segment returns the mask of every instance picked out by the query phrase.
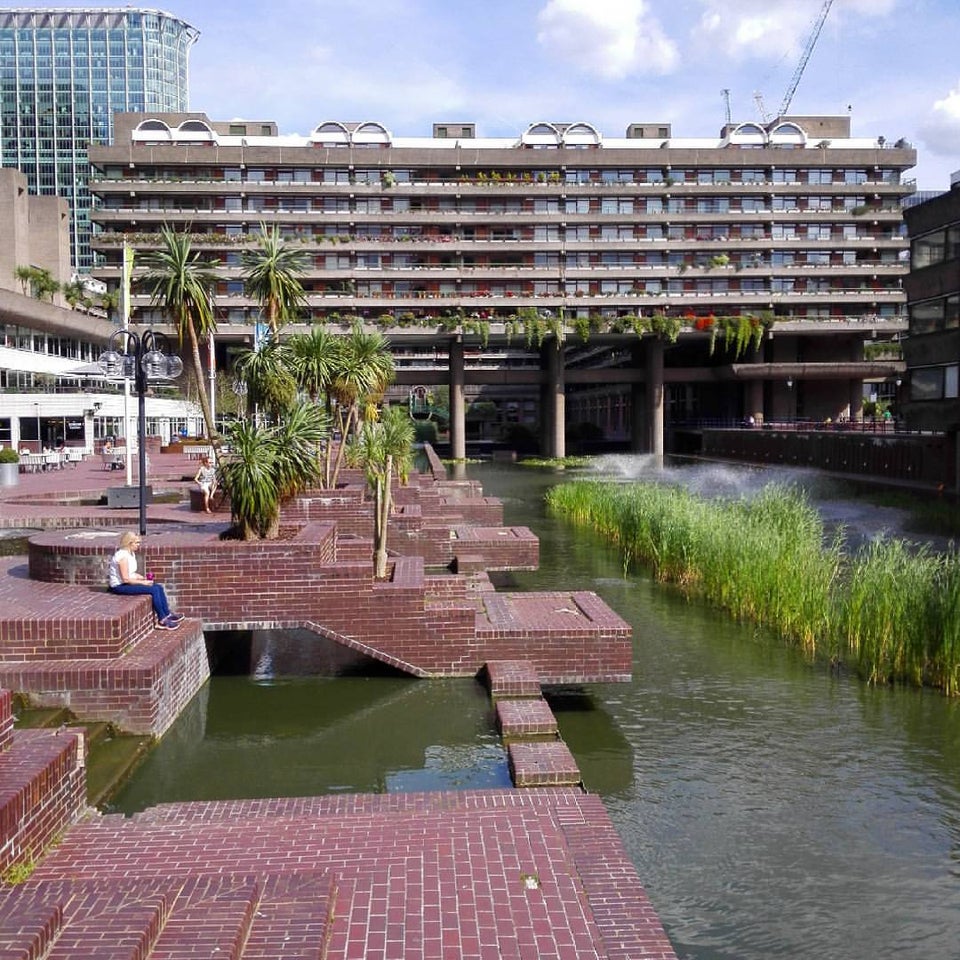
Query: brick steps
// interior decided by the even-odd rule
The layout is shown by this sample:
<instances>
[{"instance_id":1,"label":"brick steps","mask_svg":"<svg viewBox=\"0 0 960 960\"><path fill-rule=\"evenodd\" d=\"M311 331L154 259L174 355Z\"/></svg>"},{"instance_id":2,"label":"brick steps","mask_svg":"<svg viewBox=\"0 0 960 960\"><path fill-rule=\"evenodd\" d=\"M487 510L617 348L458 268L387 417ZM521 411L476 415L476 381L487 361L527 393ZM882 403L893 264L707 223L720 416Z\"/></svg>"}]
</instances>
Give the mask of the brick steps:
<instances>
[{"instance_id":1,"label":"brick steps","mask_svg":"<svg viewBox=\"0 0 960 960\"><path fill-rule=\"evenodd\" d=\"M203 874L178 879L165 877L130 877L105 879L33 881L0 894L0 957L28 960L74 960L80 956L108 960L191 960L198 957L220 957L226 960L265 960L280 957L320 957L327 944L329 921L336 889L329 873L306 870L287 875Z\"/></svg>"}]
</instances>

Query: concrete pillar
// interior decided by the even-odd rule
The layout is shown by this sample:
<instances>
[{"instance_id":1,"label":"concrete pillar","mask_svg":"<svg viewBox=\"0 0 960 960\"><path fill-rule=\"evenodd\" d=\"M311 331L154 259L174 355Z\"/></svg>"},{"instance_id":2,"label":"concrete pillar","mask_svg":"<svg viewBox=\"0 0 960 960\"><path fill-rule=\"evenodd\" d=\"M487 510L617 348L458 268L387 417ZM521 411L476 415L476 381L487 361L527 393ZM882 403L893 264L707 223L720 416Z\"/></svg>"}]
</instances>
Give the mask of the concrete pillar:
<instances>
[{"instance_id":1,"label":"concrete pillar","mask_svg":"<svg viewBox=\"0 0 960 960\"><path fill-rule=\"evenodd\" d=\"M563 347L552 336L541 346L541 367L546 373L546 381L541 392L541 413L540 434L541 449L546 457L563 458L565 454L565 368Z\"/></svg>"},{"instance_id":2,"label":"concrete pillar","mask_svg":"<svg viewBox=\"0 0 960 960\"><path fill-rule=\"evenodd\" d=\"M747 383L747 399L745 415L747 419L752 416L756 424L762 424L764 417L763 399L764 389L764 382L759 379L752 380Z\"/></svg>"},{"instance_id":3,"label":"concrete pillar","mask_svg":"<svg viewBox=\"0 0 960 960\"><path fill-rule=\"evenodd\" d=\"M863 416L863 381L858 379L849 381L849 405L850 409L849 413L851 421L862 422Z\"/></svg>"},{"instance_id":4,"label":"concrete pillar","mask_svg":"<svg viewBox=\"0 0 960 960\"><path fill-rule=\"evenodd\" d=\"M645 338L646 354L646 389L645 394L649 435L649 452L662 461L664 453L664 422L665 410L663 377L664 343L659 337Z\"/></svg>"},{"instance_id":5,"label":"concrete pillar","mask_svg":"<svg viewBox=\"0 0 960 960\"><path fill-rule=\"evenodd\" d=\"M465 435L465 393L464 350L462 337L451 338L449 350L449 371L450 435L451 457L455 460L464 460L466 456Z\"/></svg>"}]
</instances>

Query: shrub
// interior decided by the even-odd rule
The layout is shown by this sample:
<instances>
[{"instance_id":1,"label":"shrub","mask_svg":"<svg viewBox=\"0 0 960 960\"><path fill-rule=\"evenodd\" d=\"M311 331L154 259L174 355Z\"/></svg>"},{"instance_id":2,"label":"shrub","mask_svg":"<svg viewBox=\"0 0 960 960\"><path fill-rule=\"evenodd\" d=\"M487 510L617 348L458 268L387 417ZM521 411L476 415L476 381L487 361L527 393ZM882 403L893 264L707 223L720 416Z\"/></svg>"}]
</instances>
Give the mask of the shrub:
<instances>
[{"instance_id":1,"label":"shrub","mask_svg":"<svg viewBox=\"0 0 960 960\"><path fill-rule=\"evenodd\" d=\"M15 449L9 448L2 448L0 451L0 463L19 463L19 454Z\"/></svg>"}]
</instances>

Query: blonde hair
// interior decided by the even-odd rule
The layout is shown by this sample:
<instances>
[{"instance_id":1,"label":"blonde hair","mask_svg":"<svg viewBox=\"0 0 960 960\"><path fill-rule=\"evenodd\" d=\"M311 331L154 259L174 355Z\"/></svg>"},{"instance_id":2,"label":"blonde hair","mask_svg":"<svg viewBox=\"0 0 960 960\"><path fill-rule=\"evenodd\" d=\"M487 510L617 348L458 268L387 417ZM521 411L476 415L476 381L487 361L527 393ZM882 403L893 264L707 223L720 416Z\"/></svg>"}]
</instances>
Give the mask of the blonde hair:
<instances>
[{"instance_id":1,"label":"blonde hair","mask_svg":"<svg viewBox=\"0 0 960 960\"><path fill-rule=\"evenodd\" d=\"M140 540L140 536L138 533L131 531L126 531L121 535L119 543L120 549L130 549L134 543Z\"/></svg>"}]
</instances>

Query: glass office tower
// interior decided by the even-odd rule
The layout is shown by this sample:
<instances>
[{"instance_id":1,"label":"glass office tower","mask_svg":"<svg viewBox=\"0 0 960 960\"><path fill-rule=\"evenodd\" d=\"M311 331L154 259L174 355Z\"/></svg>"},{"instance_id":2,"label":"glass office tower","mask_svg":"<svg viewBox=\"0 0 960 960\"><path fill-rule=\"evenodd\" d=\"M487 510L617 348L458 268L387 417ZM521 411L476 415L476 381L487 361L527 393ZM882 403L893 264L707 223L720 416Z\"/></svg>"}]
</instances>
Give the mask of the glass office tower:
<instances>
[{"instance_id":1,"label":"glass office tower","mask_svg":"<svg viewBox=\"0 0 960 960\"><path fill-rule=\"evenodd\" d=\"M0 10L0 166L18 168L27 176L30 192L67 198L71 209L71 251L75 267L84 270L92 266L88 149L89 142L108 142L112 134L112 115L119 111L183 111L188 109L188 55L200 32L185 21L158 10L126 8L16 9Z\"/></svg>"}]
</instances>

